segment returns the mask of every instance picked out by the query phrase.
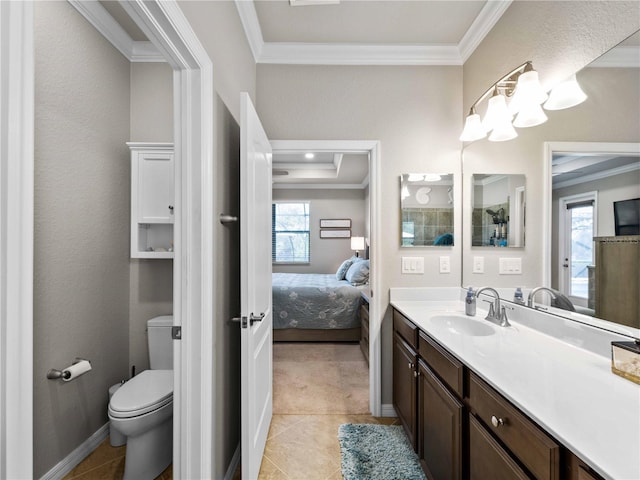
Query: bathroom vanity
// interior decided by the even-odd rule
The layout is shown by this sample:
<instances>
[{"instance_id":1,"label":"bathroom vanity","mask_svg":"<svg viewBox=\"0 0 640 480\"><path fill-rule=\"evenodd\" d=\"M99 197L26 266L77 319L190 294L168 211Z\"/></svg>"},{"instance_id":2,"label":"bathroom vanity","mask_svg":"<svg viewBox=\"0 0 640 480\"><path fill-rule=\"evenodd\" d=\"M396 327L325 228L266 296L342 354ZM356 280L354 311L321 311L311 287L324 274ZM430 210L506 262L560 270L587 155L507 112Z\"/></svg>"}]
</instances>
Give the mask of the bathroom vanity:
<instances>
[{"instance_id":1,"label":"bathroom vanity","mask_svg":"<svg viewBox=\"0 0 640 480\"><path fill-rule=\"evenodd\" d=\"M616 376L610 371L610 342L623 337L515 305L509 305L510 327L502 327L484 320L486 313L479 308L476 317L464 316L463 289L392 289L393 323L393 385L394 407L429 479L599 479L640 479L640 386Z\"/></svg>"}]
</instances>

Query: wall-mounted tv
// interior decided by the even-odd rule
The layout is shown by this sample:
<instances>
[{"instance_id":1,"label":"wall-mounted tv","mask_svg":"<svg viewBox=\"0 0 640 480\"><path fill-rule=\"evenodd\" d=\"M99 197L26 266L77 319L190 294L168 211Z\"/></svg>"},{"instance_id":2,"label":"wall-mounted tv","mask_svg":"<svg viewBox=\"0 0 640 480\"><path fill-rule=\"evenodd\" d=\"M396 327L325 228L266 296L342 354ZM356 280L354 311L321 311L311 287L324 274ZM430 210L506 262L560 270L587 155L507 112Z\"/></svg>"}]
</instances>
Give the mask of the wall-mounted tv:
<instances>
[{"instance_id":1,"label":"wall-mounted tv","mask_svg":"<svg viewBox=\"0 0 640 480\"><path fill-rule=\"evenodd\" d=\"M613 202L614 209L615 231L615 236L626 235L640 235L640 198Z\"/></svg>"}]
</instances>

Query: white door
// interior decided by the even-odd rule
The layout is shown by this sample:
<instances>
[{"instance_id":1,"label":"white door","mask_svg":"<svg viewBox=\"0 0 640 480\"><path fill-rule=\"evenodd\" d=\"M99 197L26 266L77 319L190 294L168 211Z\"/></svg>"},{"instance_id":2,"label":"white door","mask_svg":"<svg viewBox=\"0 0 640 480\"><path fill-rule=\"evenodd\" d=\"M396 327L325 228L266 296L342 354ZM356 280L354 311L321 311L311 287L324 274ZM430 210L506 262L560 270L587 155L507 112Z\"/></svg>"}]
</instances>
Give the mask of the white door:
<instances>
[{"instance_id":1,"label":"white door","mask_svg":"<svg viewBox=\"0 0 640 480\"><path fill-rule=\"evenodd\" d=\"M257 479L272 415L272 325L271 232L271 192L272 152L270 144L248 94L241 92L241 161L240 176L241 208L240 212L241 242L241 434L242 479Z\"/></svg>"}]
</instances>

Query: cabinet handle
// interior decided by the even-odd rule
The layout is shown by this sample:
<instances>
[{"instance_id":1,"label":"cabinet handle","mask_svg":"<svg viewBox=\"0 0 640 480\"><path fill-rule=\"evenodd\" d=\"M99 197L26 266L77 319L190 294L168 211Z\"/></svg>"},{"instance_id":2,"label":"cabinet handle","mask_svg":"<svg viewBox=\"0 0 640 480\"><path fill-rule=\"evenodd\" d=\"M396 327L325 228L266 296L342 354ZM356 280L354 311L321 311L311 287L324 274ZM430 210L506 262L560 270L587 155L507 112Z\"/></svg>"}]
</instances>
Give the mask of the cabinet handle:
<instances>
[{"instance_id":1,"label":"cabinet handle","mask_svg":"<svg viewBox=\"0 0 640 480\"><path fill-rule=\"evenodd\" d=\"M417 378L419 376L419 372L418 372L414 370L413 372L414 378Z\"/></svg>"},{"instance_id":2,"label":"cabinet handle","mask_svg":"<svg viewBox=\"0 0 640 480\"><path fill-rule=\"evenodd\" d=\"M414 368L414 364L410 362L408 362L408 367L409 369L413 369Z\"/></svg>"},{"instance_id":3,"label":"cabinet handle","mask_svg":"<svg viewBox=\"0 0 640 480\"><path fill-rule=\"evenodd\" d=\"M497 428L505 424L504 420L501 418L497 418L496 416L492 416L491 418L491 422L493 426Z\"/></svg>"},{"instance_id":4,"label":"cabinet handle","mask_svg":"<svg viewBox=\"0 0 640 480\"><path fill-rule=\"evenodd\" d=\"M174 210L174 206L172 205L170 205L168 206L169 210L173 211Z\"/></svg>"}]
</instances>

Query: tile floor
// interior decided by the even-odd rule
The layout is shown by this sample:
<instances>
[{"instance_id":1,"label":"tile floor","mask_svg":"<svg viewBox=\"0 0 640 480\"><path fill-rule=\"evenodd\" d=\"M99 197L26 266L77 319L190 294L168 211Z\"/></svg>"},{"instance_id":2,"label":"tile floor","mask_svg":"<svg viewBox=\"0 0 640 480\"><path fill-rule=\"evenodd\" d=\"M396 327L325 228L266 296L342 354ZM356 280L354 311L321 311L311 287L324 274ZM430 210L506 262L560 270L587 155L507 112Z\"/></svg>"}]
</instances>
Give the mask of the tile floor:
<instances>
[{"instance_id":1,"label":"tile floor","mask_svg":"<svg viewBox=\"0 0 640 480\"><path fill-rule=\"evenodd\" d=\"M316 409L319 413L292 414L274 413L259 475L259 480L342 480L340 461L340 449L337 437L339 424L348 423L373 423L389 425L397 424L397 418L382 418L359 414L348 414L349 400L354 392L343 391L344 399L334 398L336 405L345 405L345 413L336 412L324 413L325 407ZM67 475L63 480L120 480L123 474L126 447L111 447L107 439L90 455ZM168 480L172 478L172 468L170 465L156 480ZM296 389L290 389L280 383L273 388L290 391L292 396L296 394ZM274 377L274 382L286 382L287 375L285 374ZM357 344L339 347L344 348L360 351ZM342 375L348 374L351 369L345 372L344 365L339 365ZM313 405L307 405L306 412L314 412ZM313 349L315 344L305 344L305 348ZM234 476L234 480L241 478L238 470ZM318 345L318 351L326 347ZM321 377L315 377L321 383ZM309 352L309 357L315 357Z\"/></svg>"}]
</instances>

